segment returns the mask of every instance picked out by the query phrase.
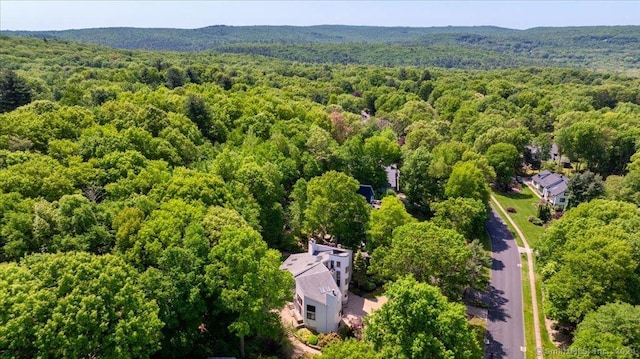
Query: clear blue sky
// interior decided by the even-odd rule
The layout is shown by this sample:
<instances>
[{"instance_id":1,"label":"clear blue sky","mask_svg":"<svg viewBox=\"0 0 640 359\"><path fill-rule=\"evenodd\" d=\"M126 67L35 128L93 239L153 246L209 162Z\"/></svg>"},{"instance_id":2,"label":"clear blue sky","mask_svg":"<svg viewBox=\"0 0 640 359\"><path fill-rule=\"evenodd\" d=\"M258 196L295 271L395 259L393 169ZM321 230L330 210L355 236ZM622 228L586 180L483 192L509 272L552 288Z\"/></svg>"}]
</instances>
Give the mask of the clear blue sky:
<instances>
[{"instance_id":1,"label":"clear blue sky","mask_svg":"<svg viewBox=\"0 0 640 359\"><path fill-rule=\"evenodd\" d=\"M0 30L53 30L119 26L142 27L197 28L212 25L307 25L330 24L422 27L456 25L492 25L517 29L523 29L540 26L631 25L640 25L640 1L234 1L86 1L52 1L0 0Z\"/></svg>"}]
</instances>

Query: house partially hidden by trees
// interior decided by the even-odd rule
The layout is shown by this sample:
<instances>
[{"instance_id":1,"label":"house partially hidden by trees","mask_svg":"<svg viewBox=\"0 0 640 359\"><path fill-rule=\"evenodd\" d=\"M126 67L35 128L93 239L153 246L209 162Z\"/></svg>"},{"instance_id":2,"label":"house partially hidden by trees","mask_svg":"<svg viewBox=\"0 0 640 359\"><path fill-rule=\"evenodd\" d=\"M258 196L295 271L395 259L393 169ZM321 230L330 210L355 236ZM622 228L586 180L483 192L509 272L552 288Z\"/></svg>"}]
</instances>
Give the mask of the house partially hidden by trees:
<instances>
[{"instance_id":1,"label":"house partially hidden by trees","mask_svg":"<svg viewBox=\"0 0 640 359\"><path fill-rule=\"evenodd\" d=\"M561 174L552 173L546 170L545 170L532 177L532 182L535 187L541 194L543 199L552 205L562 209L566 206L567 198L568 178Z\"/></svg>"},{"instance_id":2,"label":"house partially hidden by trees","mask_svg":"<svg viewBox=\"0 0 640 359\"><path fill-rule=\"evenodd\" d=\"M387 184L386 189L392 189L396 192L399 192L399 170L397 164L392 164L392 165L385 167L385 169L387 180Z\"/></svg>"},{"instance_id":3,"label":"house partially hidden by trees","mask_svg":"<svg viewBox=\"0 0 640 359\"><path fill-rule=\"evenodd\" d=\"M281 270L287 270L292 273L295 279L294 312L296 319L307 327L321 333L337 331L342 318L343 311L341 307L348 302L348 293L351 276L352 250L337 248L325 245L317 244L312 238L309 242L308 252L290 255L281 266Z\"/></svg>"},{"instance_id":4,"label":"house partially hidden by trees","mask_svg":"<svg viewBox=\"0 0 640 359\"><path fill-rule=\"evenodd\" d=\"M370 185L360 185L358 190L357 193L363 196L366 200L369 205L372 205L374 201L375 195L375 193L372 186Z\"/></svg>"}]
</instances>

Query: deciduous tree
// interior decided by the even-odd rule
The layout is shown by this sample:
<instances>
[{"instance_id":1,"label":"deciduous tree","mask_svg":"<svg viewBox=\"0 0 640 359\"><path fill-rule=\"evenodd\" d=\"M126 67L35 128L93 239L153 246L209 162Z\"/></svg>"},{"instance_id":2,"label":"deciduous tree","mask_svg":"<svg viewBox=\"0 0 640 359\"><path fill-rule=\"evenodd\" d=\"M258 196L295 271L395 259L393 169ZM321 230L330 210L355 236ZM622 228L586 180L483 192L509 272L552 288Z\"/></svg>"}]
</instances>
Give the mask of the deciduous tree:
<instances>
[{"instance_id":1,"label":"deciduous tree","mask_svg":"<svg viewBox=\"0 0 640 359\"><path fill-rule=\"evenodd\" d=\"M138 282L138 273L121 259L111 255L97 256L84 253L60 253L55 254L27 256L20 264L13 263L0 265L0 283L4 289L0 295L0 304L4 313L0 318L0 343L5 355L19 357L24 356L35 357L43 355L54 357L85 357L130 358L149 357L159 349L160 330L163 324L158 318L158 304L146 297Z\"/></svg>"},{"instance_id":2,"label":"deciduous tree","mask_svg":"<svg viewBox=\"0 0 640 359\"><path fill-rule=\"evenodd\" d=\"M281 307L290 296L293 285L293 279L290 273L279 269L281 261L279 252L269 249L258 233L250 228L225 228L217 244L211 250L209 257L210 263L206 268L207 280L211 289L215 291L220 291L220 300L223 306L236 316L229 328L240 340L240 356L245 357L244 340L247 336L258 334L268 335L277 321L277 314L271 310Z\"/></svg>"},{"instance_id":3,"label":"deciduous tree","mask_svg":"<svg viewBox=\"0 0 640 359\"><path fill-rule=\"evenodd\" d=\"M445 192L446 196L450 198L463 197L478 200L487 205L489 201L489 189L484 176L475 164L470 162L460 162L454 166L451 175L446 183Z\"/></svg>"},{"instance_id":4,"label":"deciduous tree","mask_svg":"<svg viewBox=\"0 0 640 359\"><path fill-rule=\"evenodd\" d=\"M357 248L364 241L369 219L369 206L363 196L357 193L359 186L356 180L340 172L331 171L309 181L307 185L306 204L304 212L304 220L303 227L305 232L309 234L318 234L322 236L329 234L335 236L342 245L349 248Z\"/></svg>"},{"instance_id":5,"label":"deciduous tree","mask_svg":"<svg viewBox=\"0 0 640 359\"><path fill-rule=\"evenodd\" d=\"M476 338L466 319L464 305L449 302L436 288L425 283L420 283L411 277L407 276L390 285L386 293L389 300L382 307L366 318L365 339L369 342L373 343L374 349L386 358L482 358L482 352Z\"/></svg>"},{"instance_id":6,"label":"deciduous tree","mask_svg":"<svg viewBox=\"0 0 640 359\"><path fill-rule=\"evenodd\" d=\"M636 358L640 357L639 348L640 350L640 306L633 306L629 304L617 302L619 303L612 303L601 306L597 310L586 315L583 321L578 325L570 351L580 352L607 353L609 358Z\"/></svg>"},{"instance_id":7,"label":"deciduous tree","mask_svg":"<svg viewBox=\"0 0 640 359\"><path fill-rule=\"evenodd\" d=\"M425 282L438 287L450 298L459 298L467 287L471 284L466 269L472 254L463 236L453 230L440 228L429 222L405 224L394 230L391 245L387 248L376 250L373 255L371 271L388 278L396 279L409 274L413 275L418 281Z\"/></svg>"},{"instance_id":8,"label":"deciduous tree","mask_svg":"<svg viewBox=\"0 0 640 359\"><path fill-rule=\"evenodd\" d=\"M406 211L403 203L395 196L388 196L382 199L380 209L371 211L369 224L369 229L367 232L367 249L372 252L377 247L390 245L392 236L393 230L403 225L417 221Z\"/></svg>"},{"instance_id":9,"label":"deciduous tree","mask_svg":"<svg viewBox=\"0 0 640 359\"><path fill-rule=\"evenodd\" d=\"M589 201L603 196L605 191L605 186L601 176L590 171L586 170L585 172L576 174L571 177L567 186L568 208L577 206L581 203Z\"/></svg>"},{"instance_id":10,"label":"deciduous tree","mask_svg":"<svg viewBox=\"0 0 640 359\"><path fill-rule=\"evenodd\" d=\"M485 155L489 163L494 169L496 173L496 182L503 191L509 190L509 186L520 166L520 153L514 145L505 143L499 143L490 146Z\"/></svg>"}]
</instances>

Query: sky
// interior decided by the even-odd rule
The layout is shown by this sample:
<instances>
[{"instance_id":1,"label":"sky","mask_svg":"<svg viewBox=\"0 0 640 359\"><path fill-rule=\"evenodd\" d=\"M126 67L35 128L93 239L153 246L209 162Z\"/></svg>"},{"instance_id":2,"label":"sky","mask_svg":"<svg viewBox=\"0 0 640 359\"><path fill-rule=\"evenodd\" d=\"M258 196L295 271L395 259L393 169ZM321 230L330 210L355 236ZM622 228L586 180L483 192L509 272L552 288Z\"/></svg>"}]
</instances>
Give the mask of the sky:
<instances>
[{"instance_id":1,"label":"sky","mask_svg":"<svg viewBox=\"0 0 640 359\"><path fill-rule=\"evenodd\" d=\"M302 26L328 24L353 25L427 27L436 26L467 26L490 25L516 29L523 29L542 26L636 25L640 25L640 1L466 1L205 1L151 1L97 1L54 1L0 0L0 30L57 30L104 27L196 28L214 25L291 25Z\"/></svg>"}]
</instances>

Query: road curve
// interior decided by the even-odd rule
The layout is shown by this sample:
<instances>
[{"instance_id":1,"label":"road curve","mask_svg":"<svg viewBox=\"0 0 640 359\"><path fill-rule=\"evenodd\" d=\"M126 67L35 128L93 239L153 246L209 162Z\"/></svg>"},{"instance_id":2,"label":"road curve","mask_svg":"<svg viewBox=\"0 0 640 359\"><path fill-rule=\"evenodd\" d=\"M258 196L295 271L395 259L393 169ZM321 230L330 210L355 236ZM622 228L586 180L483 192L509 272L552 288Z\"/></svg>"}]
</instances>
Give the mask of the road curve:
<instances>
[{"instance_id":1,"label":"road curve","mask_svg":"<svg viewBox=\"0 0 640 359\"><path fill-rule=\"evenodd\" d=\"M515 239L496 211L492 209L486 224L486 228L491 240L492 250L492 263L490 285L489 290L485 299L488 306L487 331L485 341L485 358L492 359L504 358L513 359L519 359L524 358L525 354L522 350L525 346L524 341L523 300L520 261L520 257Z\"/></svg>"}]
</instances>

